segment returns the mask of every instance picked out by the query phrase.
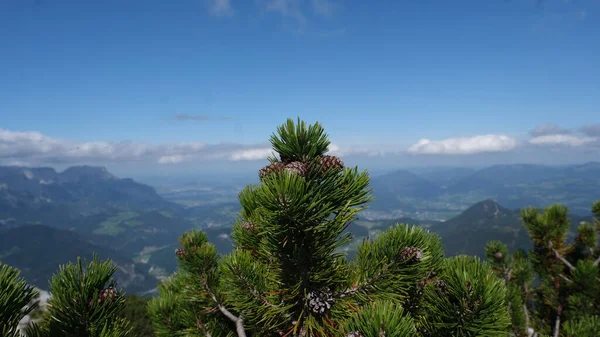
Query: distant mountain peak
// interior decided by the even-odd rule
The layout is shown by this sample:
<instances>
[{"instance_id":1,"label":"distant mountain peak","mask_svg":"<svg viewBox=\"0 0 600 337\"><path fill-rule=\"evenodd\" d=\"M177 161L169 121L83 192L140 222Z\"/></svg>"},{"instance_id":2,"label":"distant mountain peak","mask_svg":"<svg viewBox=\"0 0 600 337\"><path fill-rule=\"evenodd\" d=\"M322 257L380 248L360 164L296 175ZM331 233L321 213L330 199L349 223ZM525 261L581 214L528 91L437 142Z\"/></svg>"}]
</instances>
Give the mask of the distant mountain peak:
<instances>
[{"instance_id":1,"label":"distant mountain peak","mask_svg":"<svg viewBox=\"0 0 600 337\"><path fill-rule=\"evenodd\" d=\"M486 199L472 206L476 208L483 207L483 211L487 213L493 212L494 215L498 215L500 212L502 207L494 200L490 199Z\"/></svg>"},{"instance_id":2,"label":"distant mountain peak","mask_svg":"<svg viewBox=\"0 0 600 337\"><path fill-rule=\"evenodd\" d=\"M490 199L486 199L475 204L465 210L464 212L457 216L457 218L463 217L461 218L482 219L495 219L507 213L511 213L512 211L504 207L499 204L494 200Z\"/></svg>"},{"instance_id":3,"label":"distant mountain peak","mask_svg":"<svg viewBox=\"0 0 600 337\"><path fill-rule=\"evenodd\" d=\"M575 168L578 170L600 170L600 162L595 161L591 161L580 165L577 165Z\"/></svg>"},{"instance_id":4,"label":"distant mountain peak","mask_svg":"<svg viewBox=\"0 0 600 337\"><path fill-rule=\"evenodd\" d=\"M95 166L81 165L83 166L73 166L68 168L59 174L64 179L70 181L76 181L84 179L109 180L113 180L118 179L108 171L105 167Z\"/></svg>"}]
</instances>

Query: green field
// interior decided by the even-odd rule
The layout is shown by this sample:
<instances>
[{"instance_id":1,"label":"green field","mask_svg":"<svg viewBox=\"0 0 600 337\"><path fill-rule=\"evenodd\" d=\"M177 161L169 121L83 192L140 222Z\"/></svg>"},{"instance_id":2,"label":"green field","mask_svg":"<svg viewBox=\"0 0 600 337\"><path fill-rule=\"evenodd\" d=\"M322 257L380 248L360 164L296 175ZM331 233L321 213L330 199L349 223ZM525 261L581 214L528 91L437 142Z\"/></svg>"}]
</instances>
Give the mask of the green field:
<instances>
[{"instance_id":1,"label":"green field","mask_svg":"<svg viewBox=\"0 0 600 337\"><path fill-rule=\"evenodd\" d=\"M150 259L151 255L151 253L146 253L148 254L140 254L135 256L132 260L136 263L145 263Z\"/></svg>"},{"instance_id":2,"label":"green field","mask_svg":"<svg viewBox=\"0 0 600 337\"><path fill-rule=\"evenodd\" d=\"M132 220L140 215L135 212L121 212L116 215L107 219L101 223L100 223L98 228L93 231L94 234L103 235L109 235L113 236L121 233L125 231L125 228L121 227L121 224L131 227L138 226L143 224L140 220Z\"/></svg>"}]
</instances>

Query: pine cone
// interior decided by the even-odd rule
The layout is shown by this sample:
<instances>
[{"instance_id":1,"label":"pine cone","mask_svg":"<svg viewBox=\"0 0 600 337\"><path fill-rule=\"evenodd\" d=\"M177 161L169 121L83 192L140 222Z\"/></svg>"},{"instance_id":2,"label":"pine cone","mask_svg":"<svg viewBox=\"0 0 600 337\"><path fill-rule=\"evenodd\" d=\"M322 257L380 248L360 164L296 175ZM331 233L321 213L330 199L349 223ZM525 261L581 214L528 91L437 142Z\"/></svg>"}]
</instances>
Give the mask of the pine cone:
<instances>
[{"instance_id":1,"label":"pine cone","mask_svg":"<svg viewBox=\"0 0 600 337\"><path fill-rule=\"evenodd\" d=\"M323 155L320 160L321 164L321 167L322 173L331 169L335 169L340 170L344 168L344 164L342 160L335 156Z\"/></svg>"},{"instance_id":2,"label":"pine cone","mask_svg":"<svg viewBox=\"0 0 600 337\"><path fill-rule=\"evenodd\" d=\"M284 164L280 162L275 162L266 166L260 170L259 171L259 178L261 179L268 175L269 174L281 171L285 168Z\"/></svg>"},{"instance_id":3,"label":"pine cone","mask_svg":"<svg viewBox=\"0 0 600 337\"><path fill-rule=\"evenodd\" d=\"M185 248L179 248L175 250L175 253L177 257L182 257L186 255L187 251Z\"/></svg>"},{"instance_id":4,"label":"pine cone","mask_svg":"<svg viewBox=\"0 0 600 337\"><path fill-rule=\"evenodd\" d=\"M106 299L110 299L108 300L114 299L118 296L117 291L112 287L108 287L110 288L106 288L100 291L98 298L99 303L101 303Z\"/></svg>"},{"instance_id":5,"label":"pine cone","mask_svg":"<svg viewBox=\"0 0 600 337\"><path fill-rule=\"evenodd\" d=\"M307 305L310 311L316 314L322 315L331 309L332 304L333 306L334 300L333 295L329 289L323 290L325 291L313 290L307 294Z\"/></svg>"},{"instance_id":6,"label":"pine cone","mask_svg":"<svg viewBox=\"0 0 600 337\"><path fill-rule=\"evenodd\" d=\"M256 231L256 227L254 223L245 221L247 222L243 222L242 225L241 225L243 229L253 233L257 232Z\"/></svg>"},{"instance_id":7,"label":"pine cone","mask_svg":"<svg viewBox=\"0 0 600 337\"><path fill-rule=\"evenodd\" d=\"M400 258L402 262L420 262L423 256L423 252L421 249L414 247L405 247L400 250Z\"/></svg>"},{"instance_id":8,"label":"pine cone","mask_svg":"<svg viewBox=\"0 0 600 337\"><path fill-rule=\"evenodd\" d=\"M296 174L300 176L305 176L307 172L307 166L306 164L301 162L296 161L288 164L285 167L286 170L294 174Z\"/></svg>"},{"instance_id":9,"label":"pine cone","mask_svg":"<svg viewBox=\"0 0 600 337\"><path fill-rule=\"evenodd\" d=\"M280 194L278 196L278 205L282 211L287 209L289 205L289 201L284 195Z\"/></svg>"},{"instance_id":10,"label":"pine cone","mask_svg":"<svg viewBox=\"0 0 600 337\"><path fill-rule=\"evenodd\" d=\"M357 331L353 331L349 333L344 337L364 337L364 336L361 332Z\"/></svg>"},{"instance_id":11,"label":"pine cone","mask_svg":"<svg viewBox=\"0 0 600 337\"><path fill-rule=\"evenodd\" d=\"M471 284L467 279L465 282L465 283L468 295L470 298L473 294L473 290Z\"/></svg>"},{"instance_id":12,"label":"pine cone","mask_svg":"<svg viewBox=\"0 0 600 337\"><path fill-rule=\"evenodd\" d=\"M434 287L445 293L447 290L447 285L445 281L443 280L436 280L434 283Z\"/></svg>"}]
</instances>

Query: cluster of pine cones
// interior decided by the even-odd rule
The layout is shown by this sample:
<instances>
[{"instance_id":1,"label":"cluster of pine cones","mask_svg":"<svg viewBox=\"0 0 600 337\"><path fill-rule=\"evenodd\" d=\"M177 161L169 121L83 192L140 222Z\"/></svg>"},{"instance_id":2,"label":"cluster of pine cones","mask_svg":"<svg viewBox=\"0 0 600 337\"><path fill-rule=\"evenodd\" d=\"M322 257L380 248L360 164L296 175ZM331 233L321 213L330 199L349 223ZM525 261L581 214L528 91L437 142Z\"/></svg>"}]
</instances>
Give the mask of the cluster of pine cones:
<instances>
[{"instance_id":1,"label":"cluster of pine cones","mask_svg":"<svg viewBox=\"0 0 600 337\"><path fill-rule=\"evenodd\" d=\"M114 287L110 287L108 288L102 289L99 293L98 298L98 302L99 304L106 300L107 299L111 300L116 298L119 295ZM88 301L88 306L92 307L93 301L93 300Z\"/></svg>"},{"instance_id":2,"label":"cluster of pine cones","mask_svg":"<svg viewBox=\"0 0 600 337\"><path fill-rule=\"evenodd\" d=\"M308 163L304 161L293 161L287 158L282 157L281 161L272 163L259 170L259 176L261 179L270 174L286 170L292 173L302 176L306 175L310 168ZM344 162L339 158L334 156L324 155L320 157L320 171L325 172L331 169L335 169L340 170L344 168Z\"/></svg>"},{"instance_id":3,"label":"cluster of pine cones","mask_svg":"<svg viewBox=\"0 0 600 337\"><path fill-rule=\"evenodd\" d=\"M98 299L100 303L106 299L115 299L117 296L118 295L116 289L112 288L114 287L104 288L100 293Z\"/></svg>"},{"instance_id":4,"label":"cluster of pine cones","mask_svg":"<svg viewBox=\"0 0 600 337\"><path fill-rule=\"evenodd\" d=\"M406 247L401 249L400 250L400 260L403 262L420 262L423 257L423 252L421 249L414 247Z\"/></svg>"},{"instance_id":5,"label":"cluster of pine cones","mask_svg":"<svg viewBox=\"0 0 600 337\"><path fill-rule=\"evenodd\" d=\"M242 227L243 229L253 233L257 232L256 231L256 225L254 223L246 221L242 223Z\"/></svg>"},{"instance_id":6,"label":"cluster of pine cones","mask_svg":"<svg viewBox=\"0 0 600 337\"><path fill-rule=\"evenodd\" d=\"M176 256L178 257L182 257L186 255L187 254L187 250L184 248L177 248L175 251Z\"/></svg>"}]
</instances>

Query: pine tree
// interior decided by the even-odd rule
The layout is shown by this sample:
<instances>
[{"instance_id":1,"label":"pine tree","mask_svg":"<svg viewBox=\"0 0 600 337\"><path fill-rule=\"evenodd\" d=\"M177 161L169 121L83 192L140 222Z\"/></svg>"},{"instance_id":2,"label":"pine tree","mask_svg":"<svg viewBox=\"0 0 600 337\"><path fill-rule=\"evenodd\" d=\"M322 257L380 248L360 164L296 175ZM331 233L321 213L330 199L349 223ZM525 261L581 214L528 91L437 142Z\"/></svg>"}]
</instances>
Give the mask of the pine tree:
<instances>
[{"instance_id":1,"label":"pine tree","mask_svg":"<svg viewBox=\"0 0 600 337\"><path fill-rule=\"evenodd\" d=\"M20 336L19 324L21 320L35 309L36 305L34 301L38 294L34 287L28 285L24 279L19 276L20 272L16 269L0 262L0 337L15 337Z\"/></svg>"},{"instance_id":2,"label":"pine tree","mask_svg":"<svg viewBox=\"0 0 600 337\"><path fill-rule=\"evenodd\" d=\"M530 336L531 323L530 325L531 306L530 301L532 294L531 290L533 285L534 277L532 267L526 252L520 249L510 256L506 245L499 241L492 241L487 244L485 250L487 260L490 262L495 274L506 282L508 290L506 294L512 323L512 331L515 337L525 337Z\"/></svg>"},{"instance_id":3,"label":"pine tree","mask_svg":"<svg viewBox=\"0 0 600 337\"><path fill-rule=\"evenodd\" d=\"M525 328L530 328L541 334L550 334L555 337L561 336L576 337L597 336L600 329L600 245L598 241L598 232L600 232L600 220L593 218L593 225L586 222L580 224L577 228L577 234L572 242L568 242L568 233L571 227L566 206L552 205L541 212L534 208L523 209L521 213L524 225L532 240L533 248L529 254L519 250L509 258L505 244L498 242L490 242L486 247L486 255L497 274L509 282L508 300L512 314L513 330L516 336L527 336ZM595 215L600 217L600 200L591 207ZM532 283L534 275L538 280L533 288Z\"/></svg>"},{"instance_id":4,"label":"pine tree","mask_svg":"<svg viewBox=\"0 0 600 337\"><path fill-rule=\"evenodd\" d=\"M160 296L150 301L149 310L157 336L250 336L255 337L284 336L288 337L311 336L379 337L424 336L505 336L510 325L504 282L495 277L489 264L470 257L445 258L440 237L419 227L396 225L376 237L362 242L353 261L348 261L341 248L352 239L347 229L372 199L368 188L369 177L366 171L345 167L340 158L326 155L330 142L319 122L308 126L300 120L296 123L290 119L270 139L274 152L269 164L259 171L260 185L246 187L239 195L241 214L231 230L236 249L228 255L220 256L202 231L193 230L182 235L176 255L180 264L177 272L159 287Z\"/></svg>"},{"instance_id":5,"label":"pine tree","mask_svg":"<svg viewBox=\"0 0 600 337\"><path fill-rule=\"evenodd\" d=\"M124 300L122 292L116 289L116 284L112 277L117 268L109 261L101 261L96 256L91 262L83 261L79 257L76 264L72 263L61 266L57 274L53 276L50 282L49 289L51 295L44 313L41 324L32 323L24 329L24 335L28 337L127 337L129 330L129 321L118 316L124 305ZM25 306L37 295L32 286L27 285L25 281L17 278L18 272L13 268L3 265L0 274L0 324L3 328L1 337L21 336L20 332L15 330L17 323L34 308Z\"/></svg>"}]
</instances>

